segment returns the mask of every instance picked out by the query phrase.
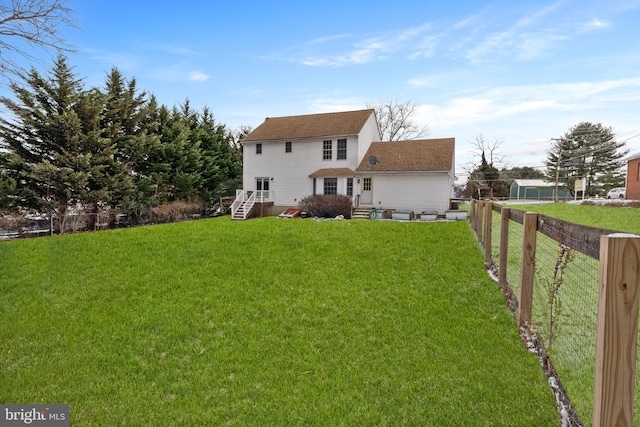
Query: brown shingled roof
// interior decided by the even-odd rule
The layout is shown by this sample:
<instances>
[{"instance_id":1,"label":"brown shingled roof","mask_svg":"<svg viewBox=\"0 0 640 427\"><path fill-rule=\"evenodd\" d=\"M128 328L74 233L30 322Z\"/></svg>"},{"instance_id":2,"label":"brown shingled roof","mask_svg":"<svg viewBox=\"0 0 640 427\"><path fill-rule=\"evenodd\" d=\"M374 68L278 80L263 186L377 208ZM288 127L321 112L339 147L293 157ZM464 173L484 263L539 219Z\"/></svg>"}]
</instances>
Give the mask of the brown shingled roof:
<instances>
[{"instance_id":1,"label":"brown shingled roof","mask_svg":"<svg viewBox=\"0 0 640 427\"><path fill-rule=\"evenodd\" d=\"M327 177L332 177L355 176L358 174L350 168L323 168L325 169L320 169L316 171L309 175L310 178Z\"/></svg>"},{"instance_id":2,"label":"brown shingled roof","mask_svg":"<svg viewBox=\"0 0 640 427\"><path fill-rule=\"evenodd\" d=\"M392 171L435 171L451 169L454 155L455 138L445 138L441 139L431 139L385 142L373 142L357 168L356 172L366 172L375 171L379 172ZM370 164L369 158L374 155L378 162L375 166Z\"/></svg>"},{"instance_id":3,"label":"brown shingled roof","mask_svg":"<svg viewBox=\"0 0 640 427\"><path fill-rule=\"evenodd\" d=\"M370 116L374 113L373 109L345 112L329 113L295 116L268 118L259 126L243 139L242 142L304 138L312 137L354 135L358 134Z\"/></svg>"}]
</instances>

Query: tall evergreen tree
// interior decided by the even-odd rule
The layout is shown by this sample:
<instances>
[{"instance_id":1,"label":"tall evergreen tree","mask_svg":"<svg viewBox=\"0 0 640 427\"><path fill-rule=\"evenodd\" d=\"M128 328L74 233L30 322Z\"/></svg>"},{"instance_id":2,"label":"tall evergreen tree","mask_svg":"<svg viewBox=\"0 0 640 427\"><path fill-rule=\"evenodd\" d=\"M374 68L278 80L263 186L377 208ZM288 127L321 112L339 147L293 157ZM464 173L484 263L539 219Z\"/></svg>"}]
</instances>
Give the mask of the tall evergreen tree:
<instances>
[{"instance_id":1,"label":"tall evergreen tree","mask_svg":"<svg viewBox=\"0 0 640 427\"><path fill-rule=\"evenodd\" d=\"M80 80L73 74L64 57L59 55L48 78L42 77L34 68L25 77L25 87L13 82L11 86L18 102L5 98L0 99L1 103L13 114L13 118L0 118L0 136L4 141L12 157L8 172L9 176L16 180L18 202L24 207L42 211L54 212L62 216L72 202L79 201L83 189L87 183L88 177L86 153L81 150L81 124L76 107L82 96L82 85Z\"/></svg>"},{"instance_id":2,"label":"tall evergreen tree","mask_svg":"<svg viewBox=\"0 0 640 427\"><path fill-rule=\"evenodd\" d=\"M232 133L228 131L224 125L216 123L212 112L206 106L200 115L199 124L192 134L192 140L199 140L202 160L202 184L200 190L200 195L203 200L207 200L224 195L228 195L238 184L233 184L236 179L241 176L242 171L237 147L235 149Z\"/></svg>"},{"instance_id":3,"label":"tall evergreen tree","mask_svg":"<svg viewBox=\"0 0 640 427\"><path fill-rule=\"evenodd\" d=\"M154 97L147 99L147 93L138 91L135 78L127 81L119 70L114 67L108 75L105 84L105 102L101 117L101 127L104 137L110 139L115 147L114 161L110 166L110 175L113 180L113 186L111 202L113 206L119 206L129 217L135 223L142 212L146 208L148 201L144 193L144 183L146 176L149 152L159 144L157 117L157 103Z\"/></svg>"},{"instance_id":4,"label":"tall evergreen tree","mask_svg":"<svg viewBox=\"0 0 640 427\"><path fill-rule=\"evenodd\" d=\"M13 202L13 198L16 188L16 182L13 178L9 177L6 170L8 163L9 156L8 153L0 152L0 209L7 210L5 209L17 208Z\"/></svg>"},{"instance_id":5,"label":"tall evergreen tree","mask_svg":"<svg viewBox=\"0 0 640 427\"><path fill-rule=\"evenodd\" d=\"M625 142L616 142L614 133L611 127L606 127L599 123L582 122L572 128L560 138L556 139L547 153L545 176L550 181L555 182L557 175L560 186L573 190L575 181L583 178L587 178L587 188L586 193L590 195L604 194L608 189L624 185L625 178L623 157L629 152L625 148Z\"/></svg>"},{"instance_id":6,"label":"tall evergreen tree","mask_svg":"<svg viewBox=\"0 0 640 427\"><path fill-rule=\"evenodd\" d=\"M87 210L97 211L99 204L110 202L112 165L115 152L113 143L101 133L100 118L104 97L100 91L94 89L85 91L81 80L73 72L64 56L59 56L55 61L47 77L43 77L34 68L25 78L24 86L13 84L12 89L18 101L2 98L0 101L14 116L0 119L0 138L5 141L11 160L7 169L9 176L16 181L16 193L17 201L21 207L49 213L63 220L69 208L82 207Z\"/></svg>"}]
</instances>

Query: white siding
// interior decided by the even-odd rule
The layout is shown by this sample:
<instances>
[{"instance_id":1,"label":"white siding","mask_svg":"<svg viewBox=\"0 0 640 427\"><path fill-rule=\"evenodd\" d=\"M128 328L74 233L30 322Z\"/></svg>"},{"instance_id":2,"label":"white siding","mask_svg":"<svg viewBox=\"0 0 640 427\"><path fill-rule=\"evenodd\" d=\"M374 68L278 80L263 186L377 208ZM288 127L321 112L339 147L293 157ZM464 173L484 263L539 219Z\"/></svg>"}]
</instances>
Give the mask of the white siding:
<instances>
[{"instance_id":1,"label":"white siding","mask_svg":"<svg viewBox=\"0 0 640 427\"><path fill-rule=\"evenodd\" d=\"M358 159L357 164L359 164L372 142L376 142L381 140L381 138L377 122L375 118L375 114L372 114L367 121L363 127L359 135L359 142L357 156Z\"/></svg>"},{"instance_id":2,"label":"white siding","mask_svg":"<svg viewBox=\"0 0 640 427\"><path fill-rule=\"evenodd\" d=\"M270 183L270 190L275 192L276 199L275 204L285 206L295 206L302 197L312 194L313 190L313 179L308 176L319 169L332 168L348 168L355 170L358 164L358 145L356 136L348 136L347 141L347 160L336 160L337 154L337 140L346 137L330 137L318 139L292 140L292 153L285 153L285 140L262 142L262 154L256 154L256 142L249 142L244 144L243 160L243 189L248 190L255 190L255 177L268 177L273 179ZM332 139L332 160L323 160L323 139ZM323 191L323 178L317 178L316 192L321 195ZM338 179L338 191L344 195L346 179Z\"/></svg>"},{"instance_id":3,"label":"white siding","mask_svg":"<svg viewBox=\"0 0 640 427\"><path fill-rule=\"evenodd\" d=\"M449 209L449 203L452 192L450 174L443 172L417 175L405 174L377 174L373 176L373 206L377 208L403 210L408 210L417 213L425 211L437 211L442 214Z\"/></svg>"}]
</instances>

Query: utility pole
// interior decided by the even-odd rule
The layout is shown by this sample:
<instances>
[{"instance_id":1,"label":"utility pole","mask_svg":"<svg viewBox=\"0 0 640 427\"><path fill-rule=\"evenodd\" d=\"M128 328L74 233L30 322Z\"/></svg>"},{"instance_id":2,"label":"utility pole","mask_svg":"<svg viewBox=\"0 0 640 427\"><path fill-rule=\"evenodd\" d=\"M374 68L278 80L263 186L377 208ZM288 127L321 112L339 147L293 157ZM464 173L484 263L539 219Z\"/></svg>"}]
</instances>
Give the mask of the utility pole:
<instances>
[{"instance_id":1,"label":"utility pole","mask_svg":"<svg viewBox=\"0 0 640 427\"><path fill-rule=\"evenodd\" d=\"M559 149L556 167L555 188L554 202L558 203L558 196L559 176L560 166L563 147L561 143L559 145ZM561 138L551 138L552 140L557 141L563 141L563 139Z\"/></svg>"}]
</instances>

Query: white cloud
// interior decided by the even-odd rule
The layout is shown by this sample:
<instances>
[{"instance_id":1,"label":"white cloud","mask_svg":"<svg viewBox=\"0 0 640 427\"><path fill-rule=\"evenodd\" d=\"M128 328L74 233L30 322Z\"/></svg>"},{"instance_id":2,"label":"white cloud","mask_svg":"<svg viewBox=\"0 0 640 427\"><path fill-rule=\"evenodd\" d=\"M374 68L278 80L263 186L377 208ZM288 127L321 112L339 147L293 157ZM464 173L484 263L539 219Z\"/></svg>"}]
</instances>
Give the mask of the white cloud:
<instances>
[{"instance_id":1,"label":"white cloud","mask_svg":"<svg viewBox=\"0 0 640 427\"><path fill-rule=\"evenodd\" d=\"M596 109L609 102L613 98L620 102L636 103L640 95L640 76L627 79L555 84L533 85L503 86L480 92L473 96L456 97L439 105L429 104L420 106L419 113L422 121L429 123L432 128L440 126L449 127L462 123L469 124L505 118L523 113L559 111L575 111Z\"/></svg>"},{"instance_id":2,"label":"white cloud","mask_svg":"<svg viewBox=\"0 0 640 427\"><path fill-rule=\"evenodd\" d=\"M430 28L431 24L427 23L422 25L397 31L384 33L371 37L362 39L353 43L345 49L341 46L337 48L344 51L340 53L332 53L324 52L311 54L305 53L294 53L291 60L308 66L321 67L338 67L369 63L377 60L386 59L389 55L404 49L416 50L416 52L410 55L414 58L420 56L430 56L434 46L435 39L428 37L423 38L415 47L410 45ZM344 41L349 35L339 35L317 38L301 46L297 46L292 50L297 51L307 50L313 46L323 45L328 51L331 47L326 45L330 42L338 40Z\"/></svg>"},{"instance_id":3,"label":"white cloud","mask_svg":"<svg viewBox=\"0 0 640 427\"><path fill-rule=\"evenodd\" d=\"M611 26L611 23L607 21L596 18L593 19L581 25L578 31L581 32L586 32L595 31L607 28Z\"/></svg>"},{"instance_id":4,"label":"white cloud","mask_svg":"<svg viewBox=\"0 0 640 427\"><path fill-rule=\"evenodd\" d=\"M527 14L512 25L503 30L490 33L483 37L478 36L471 38L466 38L459 47L468 46L462 56L472 62L479 62L501 60L506 57L522 61L529 61L539 58L548 52L557 42L566 40L571 34L576 32L575 28L571 30L569 25L556 23L549 16L562 6L560 2L531 13L523 12ZM475 39L480 41L474 44ZM543 23L536 26L537 22Z\"/></svg>"},{"instance_id":5,"label":"white cloud","mask_svg":"<svg viewBox=\"0 0 640 427\"><path fill-rule=\"evenodd\" d=\"M200 71L192 71L188 73L188 80L191 81L202 82L206 81L210 79L210 76Z\"/></svg>"},{"instance_id":6,"label":"white cloud","mask_svg":"<svg viewBox=\"0 0 640 427\"><path fill-rule=\"evenodd\" d=\"M430 58L435 55L438 42L438 37L434 36L426 36L416 48L415 52L411 53L408 58L413 60L421 57Z\"/></svg>"}]
</instances>

